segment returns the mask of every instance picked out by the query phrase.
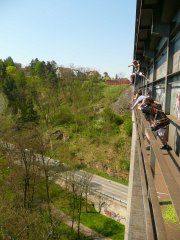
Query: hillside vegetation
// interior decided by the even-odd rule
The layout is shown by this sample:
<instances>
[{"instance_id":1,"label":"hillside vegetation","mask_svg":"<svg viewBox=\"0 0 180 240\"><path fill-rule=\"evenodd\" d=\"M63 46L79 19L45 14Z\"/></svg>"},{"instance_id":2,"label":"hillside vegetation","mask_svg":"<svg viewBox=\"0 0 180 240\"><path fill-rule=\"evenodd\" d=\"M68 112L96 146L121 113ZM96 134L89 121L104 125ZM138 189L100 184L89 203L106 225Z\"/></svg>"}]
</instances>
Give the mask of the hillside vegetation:
<instances>
[{"instance_id":1,"label":"hillside vegetation","mask_svg":"<svg viewBox=\"0 0 180 240\"><path fill-rule=\"evenodd\" d=\"M5 60L0 62L1 76L1 90L8 101L8 108L1 119L1 124L5 131L10 130L29 128L30 125L37 129L49 141L48 155L76 168L83 168L87 170L101 175L115 177L126 181L128 177L131 136L131 114L127 109L120 115L115 114L112 105L118 98L121 99L127 87L123 86L109 86L104 83L103 79L97 71L88 71L84 69L78 69L58 67L54 61L46 63L37 59L31 61L30 65L25 68L21 68L21 65L13 62L10 57ZM124 108L122 103L121 109Z\"/></svg>"},{"instance_id":2,"label":"hillside vegetation","mask_svg":"<svg viewBox=\"0 0 180 240\"><path fill-rule=\"evenodd\" d=\"M87 196L90 190L90 183L93 176L87 171L115 179L127 184L131 135L131 116L125 100L121 105L121 115L115 114L112 105L118 99L127 94L128 88L123 86L107 86L100 74L95 71L85 71L85 69L78 69L58 67L54 61L45 63L36 59L31 61L29 66L22 68L20 64L14 63L10 57L4 60L0 60L0 122L1 126L0 163L0 239L46 240L51 239L89 239L81 235L80 228L80 223L85 224L100 233L115 239L123 239L124 233L124 226L97 213L91 204L87 200ZM62 172L69 174L64 189L55 184L56 180L62 181L58 174ZM58 211L63 212L69 216L72 222L71 228L64 224L64 219ZM82 179L76 179L74 173L76 169L85 169ZM74 233L74 224L77 220L78 231ZM50 163L46 156L57 160Z\"/></svg>"}]
</instances>

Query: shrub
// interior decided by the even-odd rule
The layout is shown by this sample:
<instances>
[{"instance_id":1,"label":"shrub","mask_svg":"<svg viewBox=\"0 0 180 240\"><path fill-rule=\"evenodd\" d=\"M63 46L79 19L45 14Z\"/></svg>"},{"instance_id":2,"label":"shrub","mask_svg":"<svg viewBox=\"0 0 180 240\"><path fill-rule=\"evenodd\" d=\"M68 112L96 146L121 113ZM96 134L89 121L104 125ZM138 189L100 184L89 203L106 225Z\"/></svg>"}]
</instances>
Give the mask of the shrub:
<instances>
[{"instance_id":1,"label":"shrub","mask_svg":"<svg viewBox=\"0 0 180 240\"><path fill-rule=\"evenodd\" d=\"M123 120L120 116L116 115L114 117L114 123L119 126L120 125L123 123Z\"/></svg>"},{"instance_id":2,"label":"shrub","mask_svg":"<svg viewBox=\"0 0 180 240\"><path fill-rule=\"evenodd\" d=\"M74 116L70 111L70 109L66 107L62 107L58 113L54 115L53 120L55 126L60 125L72 123L74 123Z\"/></svg>"},{"instance_id":3,"label":"shrub","mask_svg":"<svg viewBox=\"0 0 180 240\"><path fill-rule=\"evenodd\" d=\"M111 122L111 123L115 123L117 125L121 125L123 122L123 120L121 116L116 115L110 107L109 107L105 109L104 108L103 116L105 120Z\"/></svg>"},{"instance_id":4,"label":"shrub","mask_svg":"<svg viewBox=\"0 0 180 240\"><path fill-rule=\"evenodd\" d=\"M50 194L51 198L55 199L54 198L56 199L60 197L61 193L61 187L60 189L59 185L55 184L51 184L50 189Z\"/></svg>"},{"instance_id":5,"label":"shrub","mask_svg":"<svg viewBox=\"0 0 180 240\"><path fill-rule=\"evenodd\" d=\"M126 160L122 160L121 163L121 169L124 170L129 171L130 167L130 162Z\"/></svg>"}]
</instances>

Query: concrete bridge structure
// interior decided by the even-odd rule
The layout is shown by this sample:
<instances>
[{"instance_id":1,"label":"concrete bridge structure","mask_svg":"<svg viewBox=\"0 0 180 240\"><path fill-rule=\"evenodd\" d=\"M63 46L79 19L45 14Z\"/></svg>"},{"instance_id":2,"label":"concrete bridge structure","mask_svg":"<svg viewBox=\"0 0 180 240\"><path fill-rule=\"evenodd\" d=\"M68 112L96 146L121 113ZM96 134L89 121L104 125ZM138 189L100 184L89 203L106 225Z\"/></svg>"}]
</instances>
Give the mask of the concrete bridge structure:
<instances>
[{"instance_id":1,"label":"concrete bridge structure","mask_svg":"<svg viewBox=\"0 0 180 240\"><path fill-rule=\"evenodd\" d=\"M135 25L134 54L133 58L140 61L142 70L147 77L147 80L141 76L136 75L134 86L135 89L141 89L145 95L149 89L151 90L153 98L161 103L164 111L170 120L167 139L169 144L172 148L172 151L161 150L162 143L158 137L152 132L147 121L142 113L135 109L133 112L133 129L130 170L128 200L127 218L125 239L132 240L156 239L160 240L172 239L176 240L180 239L180 227L179 223L180 217L180 125L180 1L176 0L137 0ZM177 217L177 224L167 223L162 214L167 203L175 210ZM147 132L150 139L150 143L146 140ZM147 144L150 144L150 150L146 149Z\"/></svg>"}]
</instances>

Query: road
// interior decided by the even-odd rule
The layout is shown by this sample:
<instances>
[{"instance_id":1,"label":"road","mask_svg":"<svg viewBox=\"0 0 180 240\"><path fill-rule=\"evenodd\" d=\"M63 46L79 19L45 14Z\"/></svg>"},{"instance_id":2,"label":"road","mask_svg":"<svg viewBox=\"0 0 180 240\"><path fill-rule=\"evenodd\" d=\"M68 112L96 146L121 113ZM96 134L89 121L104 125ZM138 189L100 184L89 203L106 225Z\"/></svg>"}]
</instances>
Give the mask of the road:
<instances>
[{"instance_id":1,"label":"road","mask_svg":"<svg viewBox=\"0 0 180 240\"><path fill-rule=\"evenodd\" d=\"M123 203L126 205L127 205L127 199L128 191L128 187L124 185L107 179L96 175L92 175L91 184L91 190L92 188L94 192L100 193L107 197L112 199ZM57 160L50 158L46 157L45 160L47 165L48 164L49 166L53 166L54 170L58 174L60 178L65 178L65 172L62 173L61 170L60 171L59 173L58 168L59 165L61 169L62 167L59 160ZM76 171L75 173L76 177L80 178L83 177L84 173L84 171ZM36 156L37 160L39 158L37 154Z\"/></svg>"},{"instance_id":2,"label":"road","mask_svg":"<svg viewBox=\"0 0 180 240\"><path fill-rule=\"evenodd\" d=\"M91 188L93 188L95 192L99 192L110 198L124 203L127 204L127 201L128 187L119 183L115 182L99 176L95 175L93 175L91 182ZM84 173L81 171L77 171L76 174L81 176Z\"/></svg>"},{"instance_id":3,"label":"road","mask_svg":"<svg viewBox=\"0 0 180 240\"><path fill-rule=\"evenodd\" d=\"M113 200L124 203L126 206L127 204L127 199L128 191L128 187L119 183L112 181L102 177L96 175L92 175L92 178L90 182L91 191L93 191L96 195L96 192L99 196L99 192L100 193L106 197L107 197ZM80 170L81 171L78 171L74 172L75 176L75 179L80 183L82 177L82 181L85 176L85 172ZM64 180L67 176L68 179L68 175L65 174L65 172L58 174L59 176L58 175L57 179L63 178ZM52 159L51 160L52 162Z\"/></svg>"}]
</instances>

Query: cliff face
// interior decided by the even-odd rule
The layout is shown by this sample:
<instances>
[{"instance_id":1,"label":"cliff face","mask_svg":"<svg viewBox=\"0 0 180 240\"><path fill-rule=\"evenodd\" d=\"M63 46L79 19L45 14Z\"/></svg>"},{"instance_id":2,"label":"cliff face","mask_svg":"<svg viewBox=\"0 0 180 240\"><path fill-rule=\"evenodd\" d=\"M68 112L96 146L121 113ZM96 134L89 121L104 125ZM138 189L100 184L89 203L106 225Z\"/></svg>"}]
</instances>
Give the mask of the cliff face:
<instances>
[{"instance_id":1,"label":"cliff face","mask_svg":"<svg viewBox=\"0 0 180 240\"><path fill-rule=\"evenodd\" d=\"M115 113L120 115L125 113L131 111L132 102L133 94L133 88L131 85L130 87L126 89L126 90L122 92L117 101L112 104L111 106L113 110Z\"/></svg>"}]
</instances>

